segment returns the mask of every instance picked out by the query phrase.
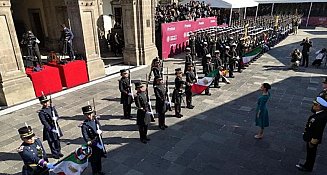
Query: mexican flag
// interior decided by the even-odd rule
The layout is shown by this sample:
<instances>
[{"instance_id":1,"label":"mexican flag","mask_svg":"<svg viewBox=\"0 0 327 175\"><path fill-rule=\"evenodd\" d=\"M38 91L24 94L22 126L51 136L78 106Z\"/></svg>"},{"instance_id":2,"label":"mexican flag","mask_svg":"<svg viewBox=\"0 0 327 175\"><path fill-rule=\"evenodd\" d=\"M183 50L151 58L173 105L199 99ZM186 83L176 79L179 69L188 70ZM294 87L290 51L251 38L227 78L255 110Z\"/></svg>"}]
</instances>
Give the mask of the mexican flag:
<instances>
[{"instance_id":1,"label":"mexican flag","mask_svg":"<svg viewBox=\"0 0 327 175\"><path fill-rule=\"evenodd\" d=\"M192 90L191 88L192 93L199 94L201 94L209 85L210 87L210 85L214 79L215 76L219 73L218 69L216 70L215 70L210 73L203 78L202 79L198 79L196 83L192 85Z\"/></svg>"},{"instance_id":2,"label":"mexican flag","mask_svg":"<svg viewBox=\"0 0 327 175\"><path fill-rule=\"evenodd\" d=\"M244 64L249 62L255 57L260 54L261 50L262 52L262 47L258 47L254 49L250 52L244 54L242 58L243 60L243 62Z\"/></svg>"},{"instance_id":3,"label":"mexican flag","mask_svg":"<svg viewBox=\"0 0 327 175\"><path fill-rule=\"evenodd\" d=\"M60 175L79 175L87 168L88 164L88 157L90 154L87 155L79 153L86 153L84 152L83 152L82 148L77 148L76 151L72 153L68 156L56 164L53 170L52 171L57 174Z\"/></svg>"}]
</instances>

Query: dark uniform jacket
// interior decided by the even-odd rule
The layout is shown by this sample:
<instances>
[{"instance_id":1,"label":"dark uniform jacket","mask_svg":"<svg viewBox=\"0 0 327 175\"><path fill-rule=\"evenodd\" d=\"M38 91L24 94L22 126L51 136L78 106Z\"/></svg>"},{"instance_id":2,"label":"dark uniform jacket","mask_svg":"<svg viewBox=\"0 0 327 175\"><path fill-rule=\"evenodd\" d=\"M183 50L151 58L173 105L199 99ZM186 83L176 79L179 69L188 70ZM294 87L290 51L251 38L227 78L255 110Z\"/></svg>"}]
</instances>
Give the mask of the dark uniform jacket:
<instances>
[{"instance_id":1,"label":"dark uniform jacket","mask_svg":"<svg viewBox=\"0 0 327 175\"><path fill-rule=\"evenodd\" d=\"M86 142L91 141L93 145L97 145L95 144L100 143L99 139L99 135L97 133L97 129L99 129L97 125L97 123L100 127L100 124L98 120L96 119L94 120L84 120L84 121L81 128L82 129L82 133L84 141Z\"/></svg>"},{"instance_id":2,"label":"dark uniform jacket","mask_svg":"<svg viewBox=\"0 0 327 175\"><path fill-rule=\"evenodd\" d=\"M122 77L119 81L119 89L121 93L121 98L120 103L123 104L131 104L133 100L131 96L127 95L130 93L131 93L130 83L129 78Z\"/></svg>"},{"instance_id":3,"label":"dark uniform jacket","mask_svg":"<svg viewBox=\"0 0 327 175\"><path fill-rule=\"evenodd\" d=\"M24 142L21 145L17 150L22 159L24 163L23 169L22 171L22 175L41 175L48 174L48 168L42 166L42 160L48 162L48 159L45 152L44 148L40 139L36 139L34 143L32 144L28 144Z\"/></svg>"},{"instance_id":4,"label":"dark uniform jacket","mask_svg":"<svg viewBox=\"0 0 327 175\"><path fill-rule=\"evenodd\" d=\"M307 42L305 41L301 43L300 46L303 46L302 53L305 52L309 52L310 51L310 47L312 47L312 42L311 41Z\"/></svg>"},{"instance_id":5,"label":"dark uniform jacket","mask_svg":"<svg viewBox=\"0 0 327 175\"><path fill-rule=\"evenodd\" d=\"M229 54L230 56L230 58L228 62L230 64L234 64L237 59L236 60L237 55L237 51L235 50L230 50Z\"/></svg>"},{"instance_id":6,"label":"dark uniform jacket","mask_svg":"<svg viewBox=\"0 0 327 175\"><path fill-rule=\"evenodd\" d=\"M219 70L223 67L223 63L221 59L222 58L216 58L215 55L212 59L212 62L214 70L218 69Z\"/></svg>"},{"instance_id":7,"label":"dark uniform jacket","mask_svg":"<svg viewBox=\"0 0 327 175\"><path fill-rule=\"evenodd\" d=\"M207 75L212 71L213 71L213 66L211 62L207 62L204 66L203 72L206 76Z\"/></svg>"},{"instance_id":8,"label":"dark uniform jacket","mask_svg":"<svg viewBox=\"0 0 327 175\"><path fill-rule=\"evenodd\" d=\"M165 113L167 108L166 105L165 101L166 101L165 97L167 96L165 87L161 84L162 85L157 85L154 87L154 91L156 98L156 112L159 113Z\"/></svg>"},{"instance_id":9,"label":"dark uniform jacket","mask_svg":"<svg viewBox=\"0 0 327 175\"><path fill-rule=\"evenodd\" d=\"M181 104L182 100L182 96L183 92L182 93L183 84L184 84L182 80L182 77L176 77L175 80L175 86L172 96L172 102L177 104Z\"/></svg>"},{"instance_id":10,"label":"dark uniform jacket","mask_svg":"<svg viewBox=\"0 0 327 175\"><path fill-rule=\"evenodd\" d=\"M152 67L153 74L154 78L155 76L159 76L162 77L161 74L161 68L159 67Z\"/></svg>"},{"instance_id":11,"label":"dark uniform jacket","mask_svg":"<svg viewBox=\"0 0 327 175\"><path fill-rule=\"evenodd\" d=\"M145 120L144 122L146 112L150 112L149 109L148 101L147 99L146 92L139 92L141 93L137 93L137 95L135 99L135 103L138 108L137 113L137 125L145 125Z\"/></svg>"},{"instance_id":12,"label":"dark uniform jacket","mask_svg":"<svg viewBox=\"0 0 327 175\"><path fill-rule=\"evenodd\" d=\"M303 136L304 141L309 142L313 139L317 139L317 143L320 144L321 142L325 126L326 126L327 118L327 113L326 111L322 111L314 114L309 117L304 131Z\"/></svg>"},{"instance_id":13,"label":"dark uniform jacket","mask_svg":"<svg viewBox=\"0 0 327 175\"><path fill-rule=\"evenodd\" d=\"M52 118L52 114L51 107L46 107L48 108L43 108L39 111L38 115L40 120L43 125L43 140L47 140L51 141L58 140L59 138L57 133L52 132L52 130L56 129L55 126L55 124ZM61 137L63 135L61 130L57 121L57 126ZM54 106L53 109L56 117L60 118L59 117L58 114Z\"/></svg>"},{"instance_id":14,"label":"dark uniform jacket","mask_svg":"<svg viewBox=\"0 0 327 175\"><path fill-rule=\"evenodd\" d=\"M195 74L191 71L187 71L186 74L186 82L185 91L191 91L191 84L195 83L196 81L196 79Z\"/></svg>"},{"instance_id":15,"label":"dark uniform jacket","mask_svg":"<svg viewBox=\"0 0 327 175\"><path fill-rule=\"evenodd\" d=\"M204 47L202 53L202 57L203 55L202 60L202 67L206 62L206 55L209 54L209 51L207 47Z\"/></svg>"}]
</instances>

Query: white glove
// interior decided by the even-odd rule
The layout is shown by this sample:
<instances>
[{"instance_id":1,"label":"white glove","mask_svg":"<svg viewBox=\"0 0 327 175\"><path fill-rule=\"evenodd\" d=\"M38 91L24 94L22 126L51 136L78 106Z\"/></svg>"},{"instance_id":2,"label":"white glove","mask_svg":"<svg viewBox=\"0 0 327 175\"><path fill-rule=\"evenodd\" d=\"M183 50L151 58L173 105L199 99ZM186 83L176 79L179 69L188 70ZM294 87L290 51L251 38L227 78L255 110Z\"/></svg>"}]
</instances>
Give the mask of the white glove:
<instances>
[{"instance_id":1,"label":"white glove","mask_svg":"<svg viewBox=\"0 0 327 175\"><path fill-rule=\"evenodd\" d=\"M99 129L97 131L98 136L99 135L101 135L103 131Z\"/></svg>"},{"instance_id":2,"label":"white glove","mask_svg":"<svg viewBox=\"0 0 327 175\"><path fill-rule=\"evenodd\" d=\"M53 122L54 121L57 121L58 119L58 117L52 117Z\"/></svg>"},{"instance_id":3,"label":"white glove","mask_svg":"<svg viewBox=\"0 0 327 175\"><path fill-rule=\"evenodd\" d=\"M147 115L153 115L153 112L146 112Z\"/></svg>"},{"instance_id":4,"label":"white glove","mask_svg":"<svg viewBox=\"0 0 327 175\"><path fill-rule=\"evenodd\" d=\"M54 133L58 134L59 132L55 129L50 130Z\"/></svg>"},{"instance_id":5,"label":"white glove","mask_svg":"<svg viewBox=\"0 0 327 175\"><path fill-rule=\"evenodd\" d=\"M129 96L133 96L133 93L128 93Z\"/></svg>"},{"instance_id":6,"label":"white glove","mask_svg":"<svg viewBox=\"0 0 327 175\"><path fill-rule=\"evenodd\" d=\"M132 87L132 84L130 84L129 87Z\"/></svg>"},{"instance_id":7,"label":"white glove","mask_svg":"<svg viewBox=\"0 0 327 175\"><path fill-rule=\"evenodd\" d=\"M151 101L150 102L149 100L148 105L151 106Z\"/></svg>"},{"instance_id":8,"label":"white glove","mask_svg":"<svg viewBox=\"0 0 327 175\"><path fill-rule=\"evenodd\" d=\"M103 149L103 145L99 143L98 142L96 146L100 149Z\"/></svg>"},{"instance_id":9,"label":"white glove","mask_svg":"<svg viewBox=\"0 0 327 175\"><path fill-rule=\"evenodd\" d=\"M165 101L165 104L167 105L171 104L167 101Z\"/></svg>"}]
</instances>

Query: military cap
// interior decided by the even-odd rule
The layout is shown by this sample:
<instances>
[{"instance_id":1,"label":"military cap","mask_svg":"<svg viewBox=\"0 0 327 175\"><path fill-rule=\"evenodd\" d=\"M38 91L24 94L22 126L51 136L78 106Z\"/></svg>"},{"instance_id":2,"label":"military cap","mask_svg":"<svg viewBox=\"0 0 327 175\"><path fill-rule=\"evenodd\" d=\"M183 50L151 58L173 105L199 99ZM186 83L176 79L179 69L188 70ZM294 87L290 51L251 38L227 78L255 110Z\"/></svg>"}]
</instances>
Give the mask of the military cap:
<instances>
[{"instance_id":1,"label":"military cap","mask_svg":"<svg viewBox=\"0 0 327 175\"><path fill-rule=\"evenodd\" d=\"M317 97L316 98L314 102L315 104L315 102L320 104L321 106L326 107L327 107L327 95L325 91L324 93L322 93Z\"/></svg>"},{"instance_id":2,"label":"military cap","mask_svg":"<svg viewBox=\"0 0 327 175\"><path fill-rule=\"evenodd\" d=\"M141 81L137 81L139 82L135 82L135 90L139 89L137 88L142 88L143 87L143 83L142 85Z\"/></svg>"},{"instance_id":3,"label":"military cap","mask_svg":"<svg viewBox=\"0 0 327 175\"><path fill-rule=\"evenodd\" d=\"M127 70L125 69L121 69L120 71L121 75L123 73L127 73Z\"/></svg>"},{"instance_id":4,"label":"military cap","mask_svg":"<svg viewBox=\"0 0 327 175\"><path fill-rule=\"evenodd\" d=\"M156 80L162 80L162 77L159 75L157 75L153 78Z\"/></svg>"},{"instance_id":5,"label":"military cap","mask_svg":"<svg viewBox=\"0 0 327 175\"><path fill-rule=\"evenodd\" d=\"M236 48L237 44L235 42L231 44L231 46L235 46Z\"/></svg>"},{"instance_id":6,"label":"military cap","mask_svg":"<svg viewBox=\"0 0 327 175\"><path fill-rule=\"evenodd\" d=\"M89 114L93 113L93 110L91 106L89 105L82 107L82 110L83 114Z\"/></svg>"},{"instance_id":7,"label":"military cap","mask_svg":"<svg viewBox=\"0 0 327 175\"><path fill-rule=\"evenodd\" d=\"M211 58L211 55L209 54L206 55L207 58Z\"/></svg>"},{"instance_id":8,"label":"military cap","mask_svg":"<svg viewBox=\"0 0 327 175\"><path fill-rule=\"evenodd\" d=\"M219 50L215 50L216 55L217 53L221 53L220 52Z\"/></svg>"},{"instance_id":9,"label":"military cap","mask_svg":"<svg viewBox=\"0 0 327 175\"><path fill-rule=\"evenodd\" d=\"M186 66L189 67L193 67L193 64L190 62L186 62Z\"/></svg>"},{"instance_id":10,"label":"military cap","mask_svg":"<svg viewBox=\"0 0 327 175\"><path fill-rule=\"evenodd\" d=\"M202 44L206 45L209 43L205 42Z\"/></svg>"},{"instance_id":11,"label":"military cap","mask_svg":"<svg viewBox=\"0 0 327 175\"><path fill-rule=\"evenodd\" d=\"M159 62L159 59L157 57L153 59L154 64L155 62Z\"/></svg>"},{"instance_id":12,"label":"military cap","mask_svg":"<svg viewBox=\"0 0 327 175\"><path fill-rule=\"evenodd\" d=\"M324 78L322 83L327 84L327 77Z\"/></svg>"},{"instance_id":13,"label":"military cap","mask_svg":"<svg viewBox=\"0 0 327 175\"><path fill-rule=\"evenodd\" d=\"M21 138L23 138L34 137L35 135L33 132L32 128L30 127L32 126L25 126L23 127L22 127L18 129L18 133L19 133Z\"/></svg>"},{"instance_id":14,"label":"military cap","mask_svg":"<svg viewBox=\"0 0 327 175\"><path fill-rule=\"evenodd\" d=\"M191 51L190 47L186 47L185 51L186 50L187 51Z\"/></svg>"},{"instance_id":15,"label":"military cap","mask_svg":"<svg viewBox=\"0 0 327 175\"><path fill-rule=\"evenodd\" d=\"M39 99L40 103L44 103L49 101L49 99L44 95L40 96Z\"/></svg>"},{"instance_id":16,"label":"military cap","mask_svg":"<svg viewBox=\"0 0 327 175\"><path fill-rule=\"evenodd\" d=\"M230 49L230 47L229 46L225 46L225 49Z\"/></svg>"},{"instance_id":17,"label":"military cap","mask_svg":"<svg viewBox=\"0 0 327 175\"><path fill-rule=\"evenodd\" d=\"M192 36L195 34L193 32L189 32L189 35Z\"/></svg>"},{"instance_id":18,"label":"military cap","mask_svg":"<svg viewBox=\"0 0 327 175\"><path fill-rule=\"evenodd\" d=\"M175 70L176 72L181 71L182 71L181 68L176 68Z\"/></svg>"}]
</instances>

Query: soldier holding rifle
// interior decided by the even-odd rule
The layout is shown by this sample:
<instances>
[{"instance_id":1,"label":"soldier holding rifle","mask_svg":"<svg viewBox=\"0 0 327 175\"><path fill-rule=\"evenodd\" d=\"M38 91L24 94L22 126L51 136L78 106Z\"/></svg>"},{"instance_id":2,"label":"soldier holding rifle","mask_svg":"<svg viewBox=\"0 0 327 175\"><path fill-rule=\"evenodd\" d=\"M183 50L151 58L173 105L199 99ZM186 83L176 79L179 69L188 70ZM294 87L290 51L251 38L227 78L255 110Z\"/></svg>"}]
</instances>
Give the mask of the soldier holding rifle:
<instances>
[{"instance_id":1,"label":"soldier holding rifle","mask_svg":"<svg viewBox=\"0 0 327 175\"><path fill-rule=\"evenodd\" d=\"M53 158L58 159L64 156L61 152L60 138L62 134L61 130L57 121L59 117L59 116L56 109L52 105L52 100L47 98L44 94L39 99L40 102L42 106L42 108L38 113L39 118L43 126L43 140L47 140L52 154Z\"/></svg>"},{"instance_id":2,"label":"soldier holding rifle","mask_svg":"<svg viewBox=\"0 0 327 175\"><path fill-rule=\"evenodd\" d=\"M119 81L119 89L121 93L121 96L120 103L123 104L124 117L127 118L131 118L131 103L132 105L134 95L133 94L131 89L130 76L129 72L125 69L121 69L123 70L120 70L121 75L121 79Z\"/></svg>"},{"instance_id":3,"label":"soldier holding rifle","mask_svg":"<svg viewBox=\"0 0 327 175\"><path fill-rule=\"evenodd\" d=\"M140 137L140 141L145 144L150 140L147 136L148 126L151 120L151 115L153 115L153 114L149 107L148 98L145 91L144 86L140 83L142 82L136 82L135 85L135 90L137 90L137 95L135 98L135 103L138 109L137 112L137 123L136 123L138 126Z\"/></svg>"},{"instance_id":4,"label":"soldier holding rifle","mask_svg":"<svg viewBox=\"0 0 327 175\"><path fill-rule=\"evenodd\" d=\"M106 174L102 172L102 163L101 159L102 157L106 157L106 153L104 145L102 140L101 135L103 131L100 128L100 123L97 119L93 112L95 112L90 105L89 105L82 107L82 111L85 117L86 118L82 124L81 129L84 141L92 148L92 154L89 159L91 163L92 171L93 175L103 175Z\"/></svg>"}]
</instances>

